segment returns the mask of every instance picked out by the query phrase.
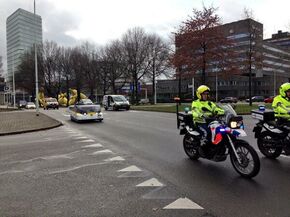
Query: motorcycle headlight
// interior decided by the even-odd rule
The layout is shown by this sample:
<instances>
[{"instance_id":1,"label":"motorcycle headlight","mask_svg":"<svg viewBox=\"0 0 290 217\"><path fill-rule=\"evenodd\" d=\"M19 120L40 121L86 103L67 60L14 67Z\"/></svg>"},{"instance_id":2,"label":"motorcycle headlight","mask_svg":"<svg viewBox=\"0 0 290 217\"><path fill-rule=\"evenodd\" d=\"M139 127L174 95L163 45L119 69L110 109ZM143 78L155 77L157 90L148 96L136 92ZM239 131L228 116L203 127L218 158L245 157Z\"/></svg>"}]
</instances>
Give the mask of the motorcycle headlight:
<instances>
[{"instance_id":1,"label":"motorcycle headlight","mask_svg":"<svg viewBox=\"0 0 290 217\"><path fill-rule=\"evenodd\" d=\"M238 129L243 128L243 122L241 121L231 121L230 124L230 128L234 129Z\"/></svg>"}]
</instances>

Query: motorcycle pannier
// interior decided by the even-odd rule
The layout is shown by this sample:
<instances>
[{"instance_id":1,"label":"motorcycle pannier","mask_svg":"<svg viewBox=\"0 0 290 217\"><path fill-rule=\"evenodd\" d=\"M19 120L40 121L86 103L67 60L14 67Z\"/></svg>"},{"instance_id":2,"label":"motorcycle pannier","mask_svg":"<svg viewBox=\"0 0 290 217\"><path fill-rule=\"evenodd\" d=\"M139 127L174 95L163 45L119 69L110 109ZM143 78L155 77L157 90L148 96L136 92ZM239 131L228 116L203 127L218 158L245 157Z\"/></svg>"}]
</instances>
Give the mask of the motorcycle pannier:
<instances>
[{"instance_id":1,"label":"motorcycle pannier","mask_svg":"<svg viewBox=\"0 0 290 217\"><path fill-rule=\"evenodd\" d=\"M275 120L274 111L269 109L262 110L256 109L254 110L252 110L251 113L252 117L259 120L267 122L268 121L270 121Z\"/></svg>"},{"instance_id":2,"label":"motorcycle pannier","mask_svg":"<svg viewBox=\"0 0 290 217\"><path fill-rule=\"evenodd\" d=\"M193 120L192 115L191 113L179 112L178 113L178 120L180 123L184 123L185 125L192 126L193 124Z\"/></svg>"}]
</instances>

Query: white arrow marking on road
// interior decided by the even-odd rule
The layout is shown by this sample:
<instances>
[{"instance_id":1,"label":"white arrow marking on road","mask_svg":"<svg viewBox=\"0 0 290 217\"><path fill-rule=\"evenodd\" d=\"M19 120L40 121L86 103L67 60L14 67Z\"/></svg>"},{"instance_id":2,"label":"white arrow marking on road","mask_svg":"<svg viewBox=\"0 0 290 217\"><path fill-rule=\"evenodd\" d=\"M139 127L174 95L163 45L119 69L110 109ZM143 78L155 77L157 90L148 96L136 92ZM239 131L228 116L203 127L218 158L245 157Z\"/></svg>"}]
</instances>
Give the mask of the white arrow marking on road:
<instances>
[{"instance_id":1,"label":"white arrow marking on road","mask_svg":"<svg viewBox=\"0 0 290 217\"><path fill-rule=\"evenodd\" d=\"M148 187L148 186L152 187L156 187L165 186L155 178L151 178L153 179L150 179L144 182L137 185L135 186L140 187Z\"/></svg>"},{"instance_id":2,"label":"white arrow marking on road","mask_svg":"<svg viewBox=\"0 0 290 217\"><path fill-rule=\"evenodd\" d=\"M81 147L84 148L92 148L99 147L103 147L103 145L99 143L97 143L95 144L83 146Z\"/></svg>"},{"instance_id":3,"label":"white arrow marking on road","mask_svg":"<svg viewBox=\"0 0 290 217\"><path fill-rule=\"evenodd\" d=\"M79 141L83 143L88 142L95 142L95 141L91 139L86 139L88 140Z\"/></svg>"},{"instance_id":4,"label":"white arrow marking on road","mask_svg":"<svg viewBox=\"0 0 290 217\"><path fill-rule=\"evenodd\" d=\"M111 150L107 149L103 150L102 150L94 152L91 154L88 155L95 155L105 153L113 153Z\"/></svg>"},{"instance_id":5,"label":"white arrow marking on road","mask_svg":"<svg viewBox=\"0 0 290 217\"><path fill-rule=\"evenodd\" d=\"M175 201L172 203L164 207L163 209L203 209L203 208L189 199L185 197L186 198L180 198Z\"/></svg>"},{"instance_id":6,"label":"white arrow marking on road","mask_svg":"<svg viewBox=\"0 0 290 217\"><path fill-rule=\"evenodd\" d=\"M126 168L120 170L117 172L136 172L139 171L137 172L141 171L142 171L142 170L134 165L132 166L130 166Z\"/></svg>"},{"instance_id":7,"label":"white arrow marking on road","mask_svg":"<svg viewBox=\"0 0 290 217\"><path fill-rule=\"evenodd\" d=\"M104 160L107 161L124 161L125 159L119 156L116 157Z\"/></svg>"}]
</instances>

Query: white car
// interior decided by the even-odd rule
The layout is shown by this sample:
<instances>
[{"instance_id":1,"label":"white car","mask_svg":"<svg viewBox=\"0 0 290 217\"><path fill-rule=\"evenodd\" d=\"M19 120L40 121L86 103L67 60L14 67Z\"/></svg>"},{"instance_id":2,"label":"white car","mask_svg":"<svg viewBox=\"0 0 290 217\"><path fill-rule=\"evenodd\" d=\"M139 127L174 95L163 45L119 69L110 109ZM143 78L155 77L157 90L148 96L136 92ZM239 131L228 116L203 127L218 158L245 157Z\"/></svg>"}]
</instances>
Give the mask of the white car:
<instances>
[{"instance_id":1,"label":"white car","mask_svg":"<svg viewBox=\"0 0 290 217\"><path fill-rule=\"evenodd\" d=\"M36 107L34 103L32 102L28 102L26 105L26 109L36 109Z\"/></svg>"},{"instance_id":2,"label":"white car","mask_svg":"<svg viewBox=\"0 0 290 217\"><path fill-rule=\"evenodd\" d=\"M76 105L69 107L70 113L70 117L72 121L77 121L75 122L84 121L97 121L102 122L103 120L103 114L102 114L100 105L90 104L76 104Z\"/></svg>"}]
</instances>

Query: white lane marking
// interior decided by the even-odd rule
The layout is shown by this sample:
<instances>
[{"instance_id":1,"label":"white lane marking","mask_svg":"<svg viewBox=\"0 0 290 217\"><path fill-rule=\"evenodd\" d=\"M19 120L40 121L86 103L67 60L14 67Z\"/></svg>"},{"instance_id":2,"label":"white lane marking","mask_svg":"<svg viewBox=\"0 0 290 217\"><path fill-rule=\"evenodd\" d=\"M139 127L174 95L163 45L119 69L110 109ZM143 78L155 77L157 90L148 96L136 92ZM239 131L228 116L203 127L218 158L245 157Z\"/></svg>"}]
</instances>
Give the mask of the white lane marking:
<instances>
[{"instance_id":1,"label":"white lane marking","mask_svg":"<svg viewBox=\"0 0 290 217\"><path fill-rule=\"evenodd\" d=\"M2 175L14 173L21 173L26 171L18 170L11 170L9 171L5 171L0 173L0 175Z\"/></svg>"},{"instance_id":2,"label":"white lane marking","mask_svg":"<svg viewBox=\"0 0 290 217\"><path fill-rule=\"evenodd\" d=\"M137 185L135 186L140 187L148 187L148 186L152 187L156 187L165 186L155 178L152 178L144 182Z\"/></svg>"},{"instance_id":3,"label":"white lane marking","mask_svg":"<svg viewBox=\"0 0 290 217\"><path fill-rule=\"evenodd\" d=\"M104 161L124 161L125 159L119 156L116 157L107 159Z\"/></svg>"},{"instance_id":4,"label":"white lane marking","mask_svg":"<svg viewBox=\"0 0 290 217\"><path fill-rule=\"evenodd\" d=\"M49 174L56 174L60 173L67 172L75 170L86 167L100 165L107 163L105 162L100 162L102 163L87 164L82 165L66 169L56 171L52 172L49 172Z\"/></svg>"},{"instance_id":5,"label":"white lane marking","mask_svg":"<svg viewBox=\"0 0 290 217\"><path fill-rule=\"evenodd\" d=\"M111 150L107 149L103 150L102 150L94 152L88 155L95 155L105 153L113 153Z\"/></svg>"},{"instance_id":6,"label":"white lane marking","mask_svg":"<svg viewBox=\"0 0 290 217\"><path fill-rule=\"evenodd\" d=\"M88 137L83 136L79 136L75 138L73 139L88 139Z\"/></svg>"},{"instance_id":7,"label":"white lane marking","mask_svg":"<svg viewBox=\"0 0 290 217\"><path fill-rule=\"evenodd\" d=\"M103 147L103 145L99 143L97 143L95 144L83 146L81 147L84 148L90 148Z\"/></svg>"},{"instance_id":8,"label":"white lane marking","mask_svg":"<svg viewBox=\"0 0 290 217\"><path fill-rule=\"evenodd\" d=\"M163 209L205 209L189 199L185 197L186 198L180 198L175 201L172 203L164 207Z\"/></svg>"},{"instance_id":9,"label":"white lane marking","mask_svg":"<svg viewBox=\"0 0 290 217\"><path fill-rule=\"evenodd\" d=\"M75 158L69 155L73 155L73 154L81 152L82 151L73 151L75 152L67 153L68 154L54 155L38 157L32 159L16 161L9 162L6 164L12 164L23 163L27 163L36 161L45 160L64 159L71 159Z\"/></svg>"},{"instance_id":10,"label":"white lane marking","mask_svg":"<svg viewBox=\"0 0 290 217\"><path fill-rule=\"evenodd\" d=\"M91 142L95 142L95 140L89 139L81 141L78 141L82 143Z\"/></svg>"},{"instance_id":11,"label":"white lane marking","mask_svg":"<svg viewBox=\"0 0 290 217\"><path fill-rule=\"evenodd\" d=\"M70 114L65 114L62 116L69 117L70 117Z\"/></svg>"},{"instance_id":12,"label":"white lane marking","mask_svg":"<svg viewBox=\"0 0 290 217\"><path fill-rule=\"evenodd\" d=\"M134 165L130 166L126 168L119 170L117 171L120 172L137 172L142 171L142 170Z\"/></svg>"}]
</instances>

